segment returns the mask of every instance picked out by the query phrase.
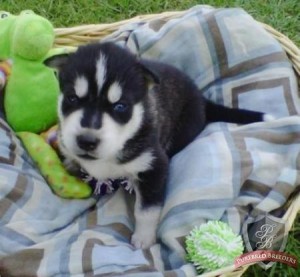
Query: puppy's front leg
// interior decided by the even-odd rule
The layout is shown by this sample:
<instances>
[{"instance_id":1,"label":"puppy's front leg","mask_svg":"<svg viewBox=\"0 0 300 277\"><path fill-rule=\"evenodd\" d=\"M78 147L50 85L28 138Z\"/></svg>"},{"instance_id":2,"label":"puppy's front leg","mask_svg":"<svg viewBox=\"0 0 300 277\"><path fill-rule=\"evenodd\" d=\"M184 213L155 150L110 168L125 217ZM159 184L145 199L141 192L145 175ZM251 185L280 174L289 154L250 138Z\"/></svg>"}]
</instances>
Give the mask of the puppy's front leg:
<instances>
[{"instance_id":1,"label":"puppy's front leg","mask_svg":"<svg viewBox=\"0 0 300 277\"><path fill-rule=\"evenodd\" d=\"M135 230L133 236L132 234L131 242L136 248L140 248L144 249L148 248L155 243L156 239L156 231L160 216L161 210L161 205L155 205L147 207L143 207L139 194L138 189L135 189L136 197L135 207L134 211L135 221Z\"/></svg>"},{"instance_id":2,"label":"puppy's front leg","mask_svg":"<svg viewBox=\"0 0 300 277\"><path fill-rule=\"evenodd\" d=\"M135 230L131 240L131 242L135 247L144 249L148 248L156 242L156 236L157 226L159 222L162 206L164 201L167 170L167 165L168 163L166 157L161 155L161 157L157 157L155 161L155 166L150 170L140 173L138 182L134 188L136 196L136 200L134 209L135 223Z\"/></svg>"}]
</instances>

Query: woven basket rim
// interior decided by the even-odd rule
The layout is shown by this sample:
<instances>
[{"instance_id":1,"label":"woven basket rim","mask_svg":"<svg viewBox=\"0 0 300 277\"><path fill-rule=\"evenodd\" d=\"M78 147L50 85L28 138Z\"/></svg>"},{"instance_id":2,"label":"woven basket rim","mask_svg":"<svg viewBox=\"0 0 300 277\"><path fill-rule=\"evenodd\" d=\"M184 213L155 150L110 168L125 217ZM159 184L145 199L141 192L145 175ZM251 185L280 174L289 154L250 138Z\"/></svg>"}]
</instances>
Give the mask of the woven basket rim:
<instances>
[{"instance_id":1,"label":"woven basket rim","mask_svg":"<svg viewBox=\"0 0 300 277\"><path fill-rule=\"evenodd\" d=\"M138 22L147 22L151 20L161 20L166 21L180 17L188 11L171 11L154 14L149 14L139 15L132 18L110 23L88 24L78 26L62 28L55 28L55 46L77 46L91 42L98 41L116 31L122 26L126 24ZM300 84L300 50L292 40L271 26L260 21L259 24L281 44L292 64L294 68ZM240 276L253 264L249 264L236 269L235 269L233 265L211 272L206 273L200 276L209 277L224 274L227 276ZM300 191L297 196L295 196L283 218L288 222L288 230L290 230L297 215L300 210Z\"/></svg>"},{"instance_id":2,"label":"woven basket rim","mask_svg":"<svg viewBox=\"0 0 300 277\"><path fill-rule=\"evenodd\" d=\"M188 10L183 11L169 11L156 14L145 14L136 16L132 18L127 19L110 23L88 24L80 25L71 27L59 28L55 28L55 46L79 46L79 45L94 41L98 41L108 35L119 29L122 26L126 24L138 22L148 22L151 20L161 20L166 21L172 19L177 18L185 14ZM277 39L283 48L286 52L292 63L298 75L300 75L300 50L294 42L285 35L278 31L270 25L260 22L259 22L267 32Z\"/></svg>"}]
</instances>

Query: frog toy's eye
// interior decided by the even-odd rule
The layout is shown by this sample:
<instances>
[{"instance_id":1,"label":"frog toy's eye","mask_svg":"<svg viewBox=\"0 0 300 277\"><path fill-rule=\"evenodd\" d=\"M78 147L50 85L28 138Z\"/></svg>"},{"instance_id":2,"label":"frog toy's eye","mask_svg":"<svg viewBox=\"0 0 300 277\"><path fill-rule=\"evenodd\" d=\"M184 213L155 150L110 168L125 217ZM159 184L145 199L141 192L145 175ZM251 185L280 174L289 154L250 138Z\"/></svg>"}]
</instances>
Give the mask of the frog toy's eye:
<instances>
[{"instance_id":1,"label":"frog toy's eye","mask_svg":"<svg viewBox=\"0 0 300 277\"><path fill-rule=\"evenodd\" d=\"M9 12L1 11L0 12L0 19L3 19L9 16L11 14Z\"/></svg>"}]
</instances>

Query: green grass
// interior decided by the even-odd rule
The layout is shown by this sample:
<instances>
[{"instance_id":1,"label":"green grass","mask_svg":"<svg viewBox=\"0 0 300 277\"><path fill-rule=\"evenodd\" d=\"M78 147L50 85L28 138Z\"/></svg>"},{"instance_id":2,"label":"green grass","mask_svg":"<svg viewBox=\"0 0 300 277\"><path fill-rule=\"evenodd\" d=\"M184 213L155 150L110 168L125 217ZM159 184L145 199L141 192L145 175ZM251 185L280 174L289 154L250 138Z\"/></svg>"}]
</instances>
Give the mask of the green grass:
<instances>
[{"instance_id":1,"label":"green grass","mask_svg":"<svg viewBox=\"0 0 300 277\"><path fill-rule=\"evenodd\" d=\"M75 0L68 1L64 0L47 0L43 1L37 0L2 0L0 3L0 9L10 11L17 14L20 10L27 9L31 9L51 20L56 27L63 27L86 24L87 23L108 23L132 17L136 15L148 13L157 13L168 10L183 10L197 4L207 4L218 7L241 7L246 10L258 20L267 23L288 36L299 46L300 42L299 30L300 26L300 5L298 0L217 0L198 1L194 0L169 0L165 1L159 0Z\"/></svg>"},{"instance_id":2,"label":"green grass","mask_svg":"<svg viewBox=\"0 0 300 277\"><path fill-rule=\"evenodd\" d=\"M206 4L218 7L242 7L247 11L256 19L274 27L276 29L286 35L300 47L300 5L299 0L211 0L204 1L188 0L154 0L150 1L140 0L72 0L68 1L62 0L2 0L0 3L0 10L5 10L15 14L25 9L30 9L47 18L53 23L55 27L67 27L92 23L107 23L129 18L137 15L151 13L159 13L165 11L182 10L187 9L197 4ZM297 271L283 264L277 263L272 267L266 271L255 265L250 267L244 276L272 276L276 277L285 276L300 276L300 265ZM289 237L286 252L294 255L298 257L300 263L300 217L298 216Z\"/></svg>"}]
</instances>

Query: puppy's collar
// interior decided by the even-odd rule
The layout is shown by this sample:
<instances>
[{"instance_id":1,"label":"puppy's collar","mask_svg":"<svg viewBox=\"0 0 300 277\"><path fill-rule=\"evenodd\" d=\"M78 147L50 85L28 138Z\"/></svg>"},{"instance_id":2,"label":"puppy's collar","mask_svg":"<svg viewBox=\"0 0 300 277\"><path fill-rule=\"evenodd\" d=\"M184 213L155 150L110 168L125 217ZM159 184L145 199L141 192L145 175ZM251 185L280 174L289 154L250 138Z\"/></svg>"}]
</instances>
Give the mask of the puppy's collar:
<instances>
[{"instance_id":1,"label":"puppy's collar","mask_svg":"<svg viewBox=\"0 0 300 277\"><path fill-rule=\"evenodd\" d=\"M131 181L126 178L112 179L103 180L99 180L91 176L86 172L82 169L80 169L79 176L79 178L90 185L93 189L93 195L96 196L102 196L107 194L111 194L116 191L119 187L123 187L124 189L130 193L132 193L133 189L133 185Z\"/></svg>"}]
</instances>

